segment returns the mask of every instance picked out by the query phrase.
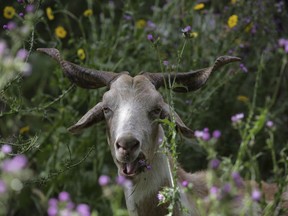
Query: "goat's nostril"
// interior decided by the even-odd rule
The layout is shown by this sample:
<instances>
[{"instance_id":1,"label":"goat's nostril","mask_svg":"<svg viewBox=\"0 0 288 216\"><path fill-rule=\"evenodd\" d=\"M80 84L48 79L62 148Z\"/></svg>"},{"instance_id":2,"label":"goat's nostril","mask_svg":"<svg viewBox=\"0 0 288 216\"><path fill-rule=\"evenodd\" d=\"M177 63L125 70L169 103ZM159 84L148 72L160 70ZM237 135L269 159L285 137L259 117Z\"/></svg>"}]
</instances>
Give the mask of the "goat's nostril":
<instances>
[{"instance_id":1,"label":"goat's nostril","mask_svg":"<svg viewBox=\"0 0 288 216\"><path fill-rule=\"evenodd\" d=\"M140 147L140 143L136 138L129 136L124 136L120 138L119 138L115 145L117 150L124 151L122 150L129 151L135 151Z\"/></svg>"},{"instance_id":2,"label":"goat's nostril","mask_svg":"<svg viewBox=\"0 0 288 216\"><path fill-rule=\"evenodd\" d=\"M140 144L141 143L137 140L135 140L134 144L132 144L131 150L135 150L139 148Z\"/></svg>"}]
</instances>

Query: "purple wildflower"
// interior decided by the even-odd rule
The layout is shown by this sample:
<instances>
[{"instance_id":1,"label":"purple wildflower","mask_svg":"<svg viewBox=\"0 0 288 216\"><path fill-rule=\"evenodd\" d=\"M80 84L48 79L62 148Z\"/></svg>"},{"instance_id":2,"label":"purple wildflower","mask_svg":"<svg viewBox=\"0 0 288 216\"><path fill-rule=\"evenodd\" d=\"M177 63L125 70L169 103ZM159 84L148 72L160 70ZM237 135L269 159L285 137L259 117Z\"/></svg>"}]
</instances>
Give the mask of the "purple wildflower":
<instances>
[{"instance_id":1,"label":"purple wildflower","mask_svg":"<svg viewBox=\"0 0 288 216\"><path fill-rule=\"evenodd\" d=\"M110 182L110 177L106 175L101 175L98 180L99 185L101 186L105 186L109 184Z\"/></svg>"},{"instance_id":2,"label":"purple wildflower","mask_svg":"<svg viewBox=\"0 0 288 216\"><path fill-rule=\"evenodd\" d=\"M58 212L58 207L56 206L49 206L47 212L48 216L56 216Z\"/></svg>"},{"instance_id":3,"label":"purple wildflower","mask_svg":"<svg viewBox=\"0 0 288 216\"><path fill-rule=\"evenodd\" d=\"M244 64L242 62L240 65L240 69L245 73L249 72L248 71L248 70Z\"/></svg>"},{"instance_id":4,"label":"purple wildflower","mask_svg":"<svg viewBox=\"0 0 288 216\"><path fill-rule=\"evenodd\" d=\"M259 190L255 189L252 191L251 197L253 201L259 201L261 198L261 192Z\"/></svg>"},{"instance_id":5,"label":"purple wildflower","mask_svg":"<svg viewBox=\"0 0 288 216\"><path fill-rule=\"evenodd\" d=\"M278 45L281 47L286 45L287 41L286 39L282 38L278 40Z\"/></svg>"},{"instance_id":6,"label":"purple wildflower","mask_svg":"<svg viewBox=\"0 0 288 216\"><path fill-rule=\"evenodd\" d=\"M128 14L124 14L123 17L124 19L128 21L132 20L132 16Z\"/></svg>"},{"instance_id":7,"label":"purple wildflower","mask_svg":"<svg viewBox=\"0 0 288 216\"><path fill-rule=\"evenodd\" d=\"M24 15L23 11L22 13L21 11L19 14L20 17L23 17Z\"/></svg>"},{"instance_id":8,"label":"purple wildflower","mask_svg":"<svg viewBox=\"0 0 288 216\"><path fill-rule=\"evenodd\" d=\"M218 169L218 168L220 164L220 159L219 161L216 157L216 159L212 159L210 162L210 167L213 169Z\"/></svg>"},{"instance_id":9,"label":"purple wildflower","mask_svg":"<svg viewBox=\"0 0 288 216\"><path fill-rule=\"evenodd\" d=\"M12 152L12 147L10 145L6 144L5 144L1 147L1 151L5 154L8 154Z\"/></svg>"},{"instance_id":10,"label":"purple wildflower","mask_svg":"<svg viewBox=\"0 0 288 216\"><path fill-rule=\"evenodd\" d=\"M79 214L81 216L89 216L91 215L90 211L90 207L86 204L79 204L76 208L76 210Z\"/></svg>"},{"instance_id":11,"label":"purple wildflower","mask_svg":"<svg viewBox=\"0 0 288 216\"><path fill-rule=\"evenodd\" d=\"M244 183L243 184L243 179L242 178L238 172L233 172L232 175L231 175L234 182L236 186L236 187L241 188L239 187L243 187Z\"/></svg>"},{"instance_id":12,"label":"purple wildflower","mask_svg":"<svg viewBox=\"0 0 288 216\"><path fill-rule=\"evenodd\" d=\"M147 37L148 40L152 42L154 41L154 38L152 34L148 34Z\"/></svg>"},{"instance_id":13,"label":"purple wildflower","mask_svg":"<svg viewBox=\"0 0 288 216\"><path fill-rule=\"evenodd\" d=\"M161 202L162 200L163 202L165 198L163 194L159 193L157 195L157 199Z\"/></svg>"},{"instance_id":14,"label":"purple wildflower","mask_svg":"<svg viewBox=\"0 0 288 216\"><path fill-rule=\"evenodd\" d=\"M6 183L5 185L4 181L0 180L0 194L2 194L6 192Z\"/></svg>"},{"instance_id":15,"label":"purple wildflower","mask_svg":"<svg viewBox=\"0 0 288 216\"><path fill-rule=\"evenodd\" d=\"M187 33L191 31L192 30L191 26L187 26L183 29L182 30L183 33Z\"/></svg>"},{"instance_id":16,"label":"purple wildflower","mask_svg":"<svg viewBox=\"0 0 288 216\"><path fill-rule=\"evenodd\" d=\"M183 187L187 187L189 184L190 183L186 180L185 180L181 182L181 184Z\"/></svg>"},{"instance_id":17,"label":"purple wildflower","mask_svg":"<svg viewBox=\"0 0 288 216\"><path fill-rule=\"evenodd\" d=\"M164 66L168 66L169 65L169 61L168 60L164 60L163 63Z\"/></svg>"},{"instance_id":18,"label":"purple wildflower","mask_svg":"<svg viewBox=\"0 0 288 216\"><path fill-rule=\"evenodd\" d=\"M235 114L235 115L231 117L232 122L237 122L241 121L244 117L244 113L237 113L239 114Z\"/></svg>"},{"instance_id":19,"label":"purple wildflower","mask_svg":"<svg viewBox=\"0 0 288 216\"><path fill-rule=\"evenodd\" d=\"M214 197L218 197L219 195L219 191L218 187L214 186L212 186L209 191L210 192L210 196L211 195Z\"/></svg>"},{"instance_id":20,"label":"purple wildflower","mask_svg":"<svg viewBox=\"0 0 288 216\"><path fill-rule=\"evenodd\" d=\"M8 30L12 30L16 28L17 26L15 22L11 21L7 23L8 24L3 25L3 29Z\"/></svg>"},{"instance_id":21,"label":"purple wildflower","mask_svg":"<svg viewBox=\"0 0 288 216\"><path fill-rule=\"evenodd\" d=\"M286 53L288 53L288 39L286 39L282 38L278 40L278 43L279 47L283 47Z\"/></svg>"},{"instance_id":22,"label":"purple wildflower","mask_svg":"<svg viewBox=\"0 0 288 216\"><path fill-rule=\"evenodd\" d=\"M156 28L156 24L153 22L149 20L147 22L147 27L152 30Z\"/></svg>"},{"instance_id":23,"label":"purple wildflower","mask_svg":"<svg viewBox=\"0 0 288 216\"><path fill-rule=\"evenodd\" d=\"M25 167L27 163L27 158L23 155L18 155L11 159L7 159L3 161L2 165L2 169L7 172L15 172L19 171Z\"/></svg>"},{"instance_id":24,"label":"purple wildflower","mask_svg":"<svg viewBox=\"0 0 288 216\"><path fill-rule=\"evenodd\" d=\"M35 7L33 7L35 6L30 4L28 5L27 5L25 9L27 13L31 13L34 12Z\"/></svg>"},{"instance_id":25,"label":"purple wildflower","mask_svg":"<svg viewBox=\"0 0 288 216\"><path fill-rule=\"evenodd\" d=\"M198 138L202 138L203 134L203 131L196 130L194 133L194 136Z\"/></svg>"},{"instance_id":26,"label":"purple wildflower","mask_svg":"<svg viewBox=\"0 0 288 216\"><path fill-rule=\"evenodd\" d=\"M219 130L214 130L212 136L216 139L217 139L221 137L221 131Z\"/></svg>"},{"instance_id":27,"label":"purple wildflower","mask_svg":"<svg viewBox=\"0 0 288 216\"><path fill-rule=\"evenodd\" d=\"M17 0L17 2L21 4L24 3L24 0Z\"/></svg>"},{"instance_id":28,"label":"purple wildflower","mask_svg":"<svg viewBox=\"0 0 288 216\"><path fill-rule=\"evenodd\" d=\"M206 141L210 140L211 136L209 132L208 131L204 131L202 137L203 140Z\"/></svg>"},{"instance_id":29,"label":"purple wildflower","mask_svg":"<svg viewBox=\"0 0 288 216\"><path fill-rule=\"evenodd\" d=\"M123 186L125 184L126 178L125 177L120 175L121 176L117 176L116 179L116 183L121 186Z\"/></svg>"},{"instance_id":30,"label":"purple wildflower","mask_svg":"<svg viewBox=\"0 0 288 216\"><path fill-rule=\"evenodd\" d=\"M227 183L222 187L222 191L224 195L229 194L231 190L231 185L228 183Z\"/></svg>"},{"instance_id":31,"label":"purple wildflower","mask_svg":"<svg viewBox=\"0 0 288 216\"><path fill-rule=\"evenodd\" d=\"M266 122L266 126L270 128L274 126L274 125L273 121L269 120Z\"/></svg>"},{"instance_id":32,"label":"purple wildflower","mask_svg":"<svg viewBox=\"0 0 288 216\"><path fill-rule=\"evenodd\" d=\"M210 140L211 136L209 132L209 129L208 128L204 128L203 131L196 130L194 133L194 136L198 138L200 138L205 141L206 141Z\"/></svg>"},{"instance_id":33,"label":"purple wildflower","mask_svg":"<svg viewBox=\"0 0 288 216\"><path fill-rule=\"evenodd\" d=\"M66 206L67 209L72 210L74 208L75 204L73 202L69 201Z\"/></svg>"},{"instance_id":34,"label":"purple wildflower","mask_svg":"<svg viewBox=\"0 0 288 216\"><path fill-rule=\"evenodd\" d=\"M68 192L64 191L63 191L59 193L58 197L59 201L66 202L70 200L70 194Z\"/></svg>"},{"instance_id":35,"label":"purple wildflower","mask_svg":"<svg viewBox=\"0 0 288 216\"><path fill-rule=\"evenodd\" d=\"M25 49L20 49L17 53L16 57L20 59L21 60L25 60L28 55L28 51Z\"/></svg>"},{"instance_id":36,"label":"purple wildflower","mask_svg":"<svg viewBox=\"0 0 288 216\"><path fill-rule=\"evenodd\" d=\"M55 198L51 198L50 200L49 198L48 205L51 206L57 206L58 204L58 200Z\"/></svg>"}]
</instances>

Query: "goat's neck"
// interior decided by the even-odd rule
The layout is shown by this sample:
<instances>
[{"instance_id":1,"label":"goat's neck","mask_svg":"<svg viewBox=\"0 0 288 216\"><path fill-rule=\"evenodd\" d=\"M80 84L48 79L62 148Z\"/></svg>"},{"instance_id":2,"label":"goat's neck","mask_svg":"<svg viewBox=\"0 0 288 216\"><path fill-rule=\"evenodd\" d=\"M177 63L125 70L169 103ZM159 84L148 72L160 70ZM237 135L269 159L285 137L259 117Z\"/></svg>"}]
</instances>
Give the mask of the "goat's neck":
<instances>
[{"instance_id":1,"label":"goat's neck","mask_svg":"<svg viewBox=\"0 0 288 216\"><path fill-rule=\"evenodd\" d=\"M145 215L154 216L163 216L168 213L167 209L167 205L159 205L159 201L157 198L157 194L161 191L163 187L170 187L172 186L169 168L169 163L168 159L166 155L157 152L151 164L152 168L151 170L147 170L137 176L137 179L133 180L131 187L126 187L125 192L126 204L130 215L137 216ZM175 215L180 215L178 214L172 214Z\"/></svg>"},{"instance_id":2,"label":"goat's neck","mask_svg":"<svg viewBox=\"0 0 288 216\"><path fill-rule=\"evenodd\" d=\"M163 216L168 214L167 204L163 204L159 205L159 201L156 195L165 187L171 187L172 183L171 168L170 170L171 163L167 155L158 151L150 163L152 169L141 173L132 182L131 186L125 188L125 195L126 203L130 216ZM181 204L187 207L189 206L188 201L184 193L181 193ZM173 215L177 216L182 215L179 206L175 205ZM160 137L162 134L162 128L160 128ZM155 145L159 145L158 141ZM154 141L158 140L159 136Z\"/></svg>"}]
</instances>

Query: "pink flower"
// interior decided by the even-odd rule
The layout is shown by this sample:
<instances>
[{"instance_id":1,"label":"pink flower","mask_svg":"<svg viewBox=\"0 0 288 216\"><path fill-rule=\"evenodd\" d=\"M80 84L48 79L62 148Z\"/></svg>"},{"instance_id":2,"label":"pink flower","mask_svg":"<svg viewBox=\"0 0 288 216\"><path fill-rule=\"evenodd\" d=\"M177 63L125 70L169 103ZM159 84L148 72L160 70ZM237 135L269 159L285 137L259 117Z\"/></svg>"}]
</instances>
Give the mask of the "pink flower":
<instances>
[{"instance_id":1,"label":"pink flower","mask_svg":"<svg viewBox=\"0 0 288 216\"><path fill-rule=\"evenodd\" d=\"M279 47L283 47L286 53L288 53L288 39L286 39L282 38L278 40L278 43Z\"/></svg>"},{"instance_id":2,"label":"pink flower","mask_svg":"<svg viewBox=\"0 0 288 216\"><path fill-rule=\"evenodd\" d=\"M210 167L213 169L217 169L218 168L220 164L220 159L219 161L216 157L216 159L212 159L210 162Z\"/></svg>"},{"instance_id":3,"label":"pink flower","mask_svg":"<svg viewBox=\"0 0 288 216\"><path fill-rule=\"evenodd\" d=\"M23 61L24 60L25 60L28 55L28 51L25 49L20 49L17 53L16 57Z\"/></svg>"},{"instance_id":4,"label":"pink flower","mask_svg":"<svg viewBox=\"0 0 288 216\"><path fill-rule=\"evenodd\" d=\"M89 206L86 204L80 204L76 207L76 211L79 213L80 216L89 216L91 215Z\"/></svg>"},{"instance_id":5,"label":"pink flower","mask_svg":"<svg viewBox=\"0 0 288 216\"><path fill-rule=\"evenodd\" d=\"M148 34L147 37L148 40L152 42L154 41L154 38L152 34Z\"/></svg>"},{"instance_id":6,"label":"pink flower","mask_svg":"<svg viewBox=\"0 0 288 216\"><path fill-rule=\"evenodd\" d=\"M11 159L7 159L3 161L2 165L2 169L7 172L15 172L19 171L25 167L27 163L27 158L23 155L18 155Z\"/></svg>"},{"instance_id":7,"label":"pink flower","mask_svg":"<svg viewBox=\"0 0 288 216\"><path fill-rule=\"evenodd\" d=\"M68 192L64 191L63 191L59 193L58 197L59 201L61 201L65 202L70 200L70 194Z\"/></svg>"},{"instance_id":8,"label":"pink flower","mask_svg":"<svg viewBox=\"0 0 288 216\"><path fill-rule=\"evenodd\" d=\"M270 128L274 126L274 125L273 121L270 120L266 122L266 126Z\"/></svg>"},{"instance_id":9,"label":"pink flower","mask_svg":"<svg viewBox=\"0 0 288 216\"><path fill-rule=\"evenodd\" d=\"M169 65L169 61L165 60L164 59L163 64L164 66L168 66Z\"/></svg>"},{"instance_id":10,"label":"pink flower","mask_svg":"<svg viewBox=\"0 0 288 216\"><path fill-rule=\"evenodd\" d=\"M56 206L49 206L47 212L48 216L56 216L58 212L58 207Z\"/></svg>"},{"instance_id":11,"label":"pink flower","mask_svg":"<svg viewBox=\"0 0 288 216\"><path fill-rule=\"evenodd\" d=\"M98 180L99 185L101 186L105 186L109 184L110 182L111 181L109 176L105 175L101 175Z\"/></svg>"},{"instance_id":12,"label":"pink flower","mask_svg":"<svg viewBox=\"0 0 288 216\"><path fill-rule=\"evenodd\" d=\"M159 193L157 194L157 198L159 201L163 201L165 198L163 194Z\"/></svg>"},{"instance_id":13,"label":"pink flower","mask_svg":"<svg viewBox=\"0 0 288 216\"><path fill-rule=\"evenodd\" d=\"M25 8L27 13L31 13L34 12L35 7L33 7L35 6L30 4L25 7L27 8Z\"/></svg>"},{"instance_id":14,"label":"pink flower","mask_svg":"<svg viewBox=\"0 0 288 216\"><path fill-rule=\"evenodd\" d=\"M187 180L183 180L185 181L182 181L181 185L184 187L186 187L190 184L189 183Z\"/></svg>"},{"instance_id":15,"label":"pink flower","mask_svg":"<svg viewBox=\"0 0 288 216\"><path fill-rule=\"evenodd\" d=\"M217 130L215 130L214 132L213 130L213 135L212 136L216 139L220 138L221 136L221 131Z\"/></svg>"},{"instance_id":16,"label":"pink flower","mask_svg":"<svg viewBox=\"0 0 288 216\"><path fill-rule=\"evenodd\" d=\"M5 144L1 147L1 151L5 154L8 154L12 152L12 147L10 145L6 144Z\"/></svg>"},{"instance_id":17,"label":"pink flower","mask_svg":"<svg viewBox=\"0 0 288 216\"><path fill-rule=\"evenodd\" d=\"M252 191L251 197L253 201L259 201L261 198L261 192L259 190L255 189Z\"/></svg>"},{"instance_id":18,"label":"pink flower","mask_svg":"<svg viewBox=\"0 0 288 216\"><path fill-rule=\"evenodd\" d=\"M244 117L244 113L237 113L239 114L235 114L235 115L231 117L231 121L237 123L235 122L240 122Z\"/></svg>"}]
</instances>

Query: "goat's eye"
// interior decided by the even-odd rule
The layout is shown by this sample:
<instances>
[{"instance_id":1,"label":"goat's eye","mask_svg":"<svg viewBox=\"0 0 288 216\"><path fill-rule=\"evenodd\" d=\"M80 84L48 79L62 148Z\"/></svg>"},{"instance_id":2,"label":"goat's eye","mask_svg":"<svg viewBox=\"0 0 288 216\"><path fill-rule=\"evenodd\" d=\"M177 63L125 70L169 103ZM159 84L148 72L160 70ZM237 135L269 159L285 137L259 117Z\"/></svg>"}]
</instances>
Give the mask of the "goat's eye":
<instances>
[{"instance_id":1,"label":"goat's eye","mask_svg":"<svg viewBox=\"0 0 288 216\"><path fill-rule=\"evenodd\" d=\"M112 110L108 107L103 107L103 110L104 114L109 114L111 111Z\"/></svg>"},{"instance_id":2,"label":"goat's eye","mask_svg":"<svg viewBox=\"0 0 288 216\"><path fill-rule=\"evenodd\" d=\"M152 109L149 113L151 117L159 117L160 114L162 110L162 109L158 107L153 109Z\"/></svg>"}]
</instances>

